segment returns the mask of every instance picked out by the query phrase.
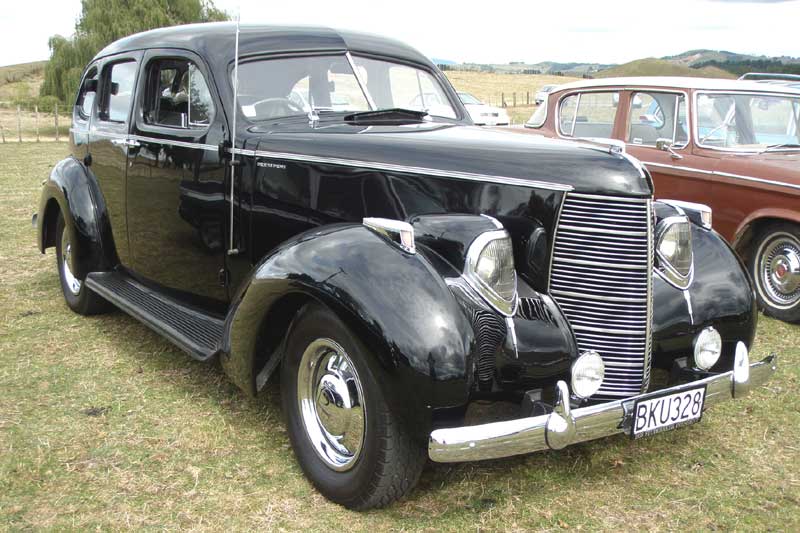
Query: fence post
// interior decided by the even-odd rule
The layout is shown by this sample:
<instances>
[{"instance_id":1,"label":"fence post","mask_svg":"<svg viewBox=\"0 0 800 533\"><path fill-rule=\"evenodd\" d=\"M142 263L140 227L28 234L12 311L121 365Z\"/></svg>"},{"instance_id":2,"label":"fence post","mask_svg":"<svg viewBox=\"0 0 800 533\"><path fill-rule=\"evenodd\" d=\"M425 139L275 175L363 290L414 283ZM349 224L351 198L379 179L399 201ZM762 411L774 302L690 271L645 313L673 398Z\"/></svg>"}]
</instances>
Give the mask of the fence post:
<instances>
[{"instance_id":1,"label":"fence post","mask_svg":"<svg viewBox=\"0 0 800 533\"><path fill-rule=\"evenodd\" d=\"M526 91L526 106L530 106L530 92L528 91Z\"/></svg>"},{"instance_id":2,"label":"fence post","mask_svg":"<svg viewBox=\"0 0 800 533\"><path fill-rule=\"evenodd\" d=\"M5 144L6 142L5 134L4 129L4 127L1 123L0 125L0 134L2 137L2 143Z\"/></svg>"},{"instance_id":3,"label":"fence post","mask_svg":"<svg viewBox=\"0 0 800 533\"><path fill-rule=\"evenodd\" d=\"M504 94L505 93L501 92L501 107L504 108L506 107L505 99Z\"/></svg>"},{"instance_id":4,"label":"fence post","mask_svg":"<svg viewBox=\"0 0 800 533\"><path fill-rule=\"evenodd\" d=\"M20 105L18 105L17 108L17 116L18 136L18 142L22 143L21 126L21 112Z\"/></svg>"},{"instance_id":5,"label":"fence post","mask_svg":"<svg viewBox=\"0 0 800 533\"><path fill-rule=\"evenodd\" d=\"M58 105L56 102L54 105L55 131L55 139L57 143L59 140L59 134L58 113Z\"/></svg>"},{"instance_id":6,"label":"fence post","mask_svg":"<svg viewBox=\"0 0 800 533\"><path fill-rule=\"evenodd\" d=\"M517 107L517 103L516 92L513 92L513 107Z\"/></svg>"},{"instance_id":7,"label":"fence post","mask_svg":"<svg viewBox=\"0 0 800 533\"><path fill-rule=\"evenodd\" d=\"M35 116L36 141L36 142L40 142L39 127L39 119L38 104L34 106Z\"/></svg>"}]
</instances>

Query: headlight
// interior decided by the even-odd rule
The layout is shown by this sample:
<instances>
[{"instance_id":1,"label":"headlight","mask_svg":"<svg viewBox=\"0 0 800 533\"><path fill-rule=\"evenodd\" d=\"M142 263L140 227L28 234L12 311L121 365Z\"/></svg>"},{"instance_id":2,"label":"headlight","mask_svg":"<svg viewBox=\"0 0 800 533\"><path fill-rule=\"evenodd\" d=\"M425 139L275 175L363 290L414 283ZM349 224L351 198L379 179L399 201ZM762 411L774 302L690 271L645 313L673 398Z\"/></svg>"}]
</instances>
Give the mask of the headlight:
<instances>
[{"instance_id":1,"label":"headlight","mask_svg":"<svg viewBox=\"0 0 800 533\"><path fill-rule=\"evenodd\" d=\"M663 219L658 225L656 251L658 261L656 265L658 272L669 282L678 288L685 289L691 284L693 269L693 258L690 221L684 216L674 216Z\"/></svg>"},{"instance_id":2,"label":"headlight","mask_svg":"<svg viewBox=\"0 0 800 533\"><path fill-rule=\"evenodd\" d=\"M517 296L516 274L514 264L512 243L509 234L504 230L486 232L478 236L471 244L467 254L464 277L471 286L491 305L501 313L507 316L512 316L516 312Z\"/></svg>"},{"instance_id":3,"label":"headlight","mask_svg":"<svg viewBox=\"0 0 800 533\"><path fill-rule=\"evenodd\" d=\"M719 359L722 349L722 340L720 335L713 327L709 327L702 330L695 339L694 346L694 361L696 366L703 370L708 370L713 367Z\"/></svg>"},{"instance_id":4,"label":"headlight","mask_svg":"<svg viewBox=\"0 0 800 533\"><path fill-rule=\"evenodd\" d=\"M581 398L588 398L593 395L599 390L604 378L604 364L600 355L595 351L586 351L572 364L572 390L575 395Z\"/></svg>"}]
</instances>

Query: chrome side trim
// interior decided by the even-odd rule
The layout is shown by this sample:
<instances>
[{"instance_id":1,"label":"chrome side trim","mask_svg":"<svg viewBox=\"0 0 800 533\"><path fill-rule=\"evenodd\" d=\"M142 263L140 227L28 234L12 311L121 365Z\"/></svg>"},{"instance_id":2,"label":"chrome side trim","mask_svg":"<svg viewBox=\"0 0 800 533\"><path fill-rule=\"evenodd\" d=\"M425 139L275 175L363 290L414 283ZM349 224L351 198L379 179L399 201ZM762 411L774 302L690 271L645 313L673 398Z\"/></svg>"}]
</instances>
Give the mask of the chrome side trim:
<instances>
[{"instance_id":1,"label":"chrome side trim","mask_svg":"<svg viewBox=\"0 0 800 533\"><path fill-rule=\"evenodd\" d=\"M700 174L726 177L776 186L800 190L800 185L762 178L747 176L724 172L712 171L690 167L642 161L647 166L651 166L699 173Z\"/></svg>"},{"instance_id":2,"label":"chrome side trim","mask_svg":"<svg viewBox=\"0 0 800 533\"><path fill-rule=\"evenodd\" d=\"M256 150L246 150L237 148L232 151L244 156L252 156L283 160L336 165L384 171L406 173L482 182L488 182L530 188L536 188L568 192L573 190L573 186L549 182L516 178L428 168L409 166L397 164L339 158L323 156L313 156L293 153Z\"/></svg>"},{"instance_id":3,"label":"chrome side trim","mask_svg":"<svg viewBox=\"0 0 800 533\"><path fill-rule=\"evenodd\" d=\"M553 412L544 415L479 425L434 430L429 436L428 453L431 460L438 462L456 462L495 459L550 449L557 450L566 446L630 431L635 401L655 395L680 393L701 386L706 386L705 408L724 401L745 396L750 390L767 382L777 369L777 356L771 355L751 365L746 347L740 342L737 347L733 369L729 371L692 382L675 386L650 393L570 410L568 388L564 381L559 381L556 388L557 401Z\"/></svg>"}]
</instances>

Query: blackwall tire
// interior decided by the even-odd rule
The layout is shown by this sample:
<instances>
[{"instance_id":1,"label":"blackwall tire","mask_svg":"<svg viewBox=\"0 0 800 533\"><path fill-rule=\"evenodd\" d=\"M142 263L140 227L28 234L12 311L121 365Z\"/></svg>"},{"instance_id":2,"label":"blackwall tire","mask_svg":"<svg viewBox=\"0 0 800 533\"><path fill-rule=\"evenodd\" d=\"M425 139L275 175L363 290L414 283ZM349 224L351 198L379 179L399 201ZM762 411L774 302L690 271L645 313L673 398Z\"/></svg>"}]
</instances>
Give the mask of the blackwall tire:
<instances>
[{"instance_id":1,"label":"blackwall tire","mask_svg":"<svg viewBox=\"0 0 800 533\"><path fill-rule=\"evenodd\" d=\"M333 312L318 304L309 304L300 311L290 329L281 370L281 395L288 431L294 452L305 475L325 497L350 509L360 510L385 506L401 498L415 486L426 461L425 447L411 437L389 409L371 370L367 351Z\"/></svg>"},{"instance_id":2,"label":"blackwall tire","mask_svg":"<svg viewBox=\"0 0 800 533\"><path fill-rule=\"evenodd\" d=\"M92 265L88 265L80 269L77 268L77 262L81 256L78 243L72 242L63 214L59 213L56 228L56 262L62 291L66 304L76 313L83 315L93 315L105 313L113 308L109 303L86 286L84 282L85 275L79 273L92 271Z\"/></svg>"},{"instance_id":3,"label":"blackwall tire","mask_svg":"<svg viewBox=\"0 0 800 533\"><path fill-rule=\"evenodd\" d=\"M749 260L749 269L754 282L759 304L765 314L786 322L800 322L800 227L789 223L777 223L769 226L760 232Z\"/></svg>"}]
</instances>

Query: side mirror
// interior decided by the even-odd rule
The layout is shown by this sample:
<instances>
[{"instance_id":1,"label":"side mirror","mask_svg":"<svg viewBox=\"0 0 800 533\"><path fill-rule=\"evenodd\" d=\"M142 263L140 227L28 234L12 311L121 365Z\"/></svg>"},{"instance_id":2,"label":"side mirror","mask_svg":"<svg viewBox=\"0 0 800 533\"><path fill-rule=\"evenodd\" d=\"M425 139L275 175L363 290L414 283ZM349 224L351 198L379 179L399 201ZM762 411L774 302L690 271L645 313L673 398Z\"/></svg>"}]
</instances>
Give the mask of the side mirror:
<instances>
[{"instance_id":1,"label":"side mirror","mask_svg":"<svg viewBox=\"0 0 800 533\"><path fill-rule=\"evenodd\" d=\"M656 140L656 148L661 151L670 152L672 151L672 140L665 138L660 138Z\"/></svg>"},{"instance_id":2,"label":"side mirror","mask_svg":"<svg viewBox=\"0 0 800 533\"><path fill-rule=\"evenodd\" d=\"M673 143L671 139L664 138L660 138L656 140L656 149L662 151L669 153L674 160L680 160L684 157L673 150Z\"/></svg>"},{"instance_id":3,"label":"side mirror","mask_svg":"<svg viewBox=\"0 0 800 533\"><path fill-rule=\"evenodd\" d=\"M113 82L110 85L110 94L115 96L118 95L119 91L119 83Z\"/></svg>"},{"instance_id":4,"label":"side mirror","mask_svg":"<svg viewBox=\"0 0 800 533\"><path fill-rule=\"evenodd\" d=\"M96 79L86 79L83 84L83 91L86 92L96 92L97 90L98 84L98 80Z\"/></svg>"}]
</instances>

